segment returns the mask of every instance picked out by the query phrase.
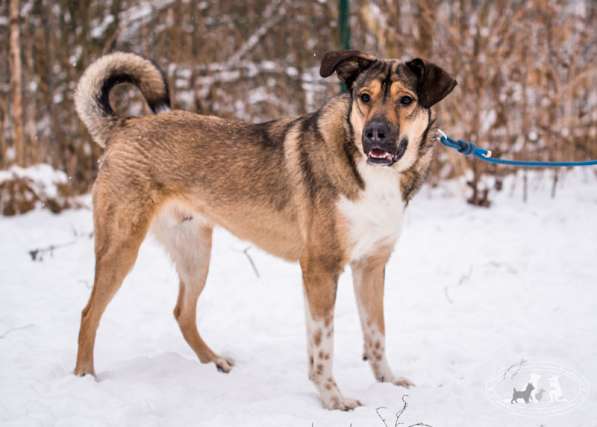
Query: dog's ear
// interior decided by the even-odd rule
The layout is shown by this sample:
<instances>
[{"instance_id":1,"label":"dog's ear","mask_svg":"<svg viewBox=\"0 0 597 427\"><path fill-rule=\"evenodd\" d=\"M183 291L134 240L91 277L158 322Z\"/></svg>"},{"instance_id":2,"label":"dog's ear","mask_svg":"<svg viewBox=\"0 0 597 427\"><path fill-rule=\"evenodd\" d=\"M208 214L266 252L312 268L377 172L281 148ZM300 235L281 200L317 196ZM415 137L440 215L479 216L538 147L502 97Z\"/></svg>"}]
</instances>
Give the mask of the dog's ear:
<instances>
[{"instance_id":1,"label":"dog's ear","mask_svg":"<svg viewBox=\"0 0 597 427\"><path fill-rule=\"evenodd\" d=\"M425 108L429 108L444 98L453 90L457 83L448 73L438 66L430 62L425 61L419 58L417 58L405 63L409 70L414 74L417 79L417 95L419 99L419 103Z\"/></svg>"},{"instance_id":2,"label":"dog's ear","mask_svg":"<svg viewBox=\"0 0 597 427\"><path fill-rule=\"evenodd\" d=\"M373 56L357 50L346 50L344 51L334 51L326 53L322 60L320 68L320 75L325 78L336 72L340 80L345 83L349 90L359 74L377 59Z\"/></svg>"}]
</instances>

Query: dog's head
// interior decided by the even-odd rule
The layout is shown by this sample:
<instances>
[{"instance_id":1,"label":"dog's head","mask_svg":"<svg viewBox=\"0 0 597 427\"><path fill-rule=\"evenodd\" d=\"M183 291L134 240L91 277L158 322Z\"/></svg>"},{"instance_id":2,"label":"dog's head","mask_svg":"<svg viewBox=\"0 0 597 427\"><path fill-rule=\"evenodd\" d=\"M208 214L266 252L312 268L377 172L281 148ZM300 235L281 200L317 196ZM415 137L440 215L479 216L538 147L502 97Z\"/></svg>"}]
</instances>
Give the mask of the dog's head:
<instances>
[{"instance_id":1,"label":"dog's head","mask_svg":"<svg viewBox=\"0 0 597 427\"><path fill-rule=\"evenodd\" d=\"M378 59L371 55L358 51L351 50L326 53L321 64L320 73L323 78L335 72L351 93L352 103L350 121L353 127L356 142L370 165L393 166L401 170L406 170L416 161L419 151L418 145L425 142L422 137L431 122L430 108L449 94L457 83L448 73L436 65L418 58L404 63L391 59Z\"/></svg>"}]
</instances>

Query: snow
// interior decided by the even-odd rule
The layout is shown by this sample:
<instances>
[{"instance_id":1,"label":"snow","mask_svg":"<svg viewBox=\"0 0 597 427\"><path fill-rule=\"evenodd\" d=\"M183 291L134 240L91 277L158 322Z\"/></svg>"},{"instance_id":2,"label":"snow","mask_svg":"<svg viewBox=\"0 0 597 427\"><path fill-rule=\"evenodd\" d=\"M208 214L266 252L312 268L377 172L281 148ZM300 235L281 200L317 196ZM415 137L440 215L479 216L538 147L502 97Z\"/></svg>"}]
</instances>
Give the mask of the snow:
<instances>
[{"instance_id":1,"label":"snow","mask_svg":"<svg viewBox=\"0 0 597 427\"><path fill-rule=\"evenodd\" d=\"M5 170L0 170L0 183L16 178L30 179L35 187L36 193L43 193L48 197L54 198L58 196L58 192L57 185L66 184L68 180L67 175L62 171L55 169L50 165L41 163L31 166L25 168L14 165Z\"/></svg>"},{"instance_id":2,"label":"snow","mask_svg":"<svg viewBox=\"0 0 597 427\"><path fill-rule=\"evenodd\" d=\"M253 247L247 251L258 271L254 271L244 250L249 245L220 230L215 234L210 277L199 305L198 323L206 341L217 351L236 360L236 365L228 376L217 372L213 365L201 365L183 340L172 315L178 283L172 264L151 237L143 245L136 266L106 312L98 334L95 357L98 378L73 376L80 312L89 295L94 263L91 213L89 209L71 210L56 216L40 209L18 217L0 219L0 424L4 426L139 426L182 425L205 426L384 426L375 409L392 425L405 393L408 406L399 420L406 425L422 422L433 426L466 426L593 425L596 412L597 346L595 303L597 299L597 203L596 178L590 170L562 175L556 198L551 200L549 175L531 174L529 203L522 202L520 181L507 180L502 193L496 195L491 210L466 206L455 182L434 190L425 187L409 206L401 240L387 268L386 325L390 362L397 374L410 378L418 385L409 391L392 385L375 383L367 364L361 361L362 341L349 271L341 277L336 314L336 351L334 368L338 384L346 396L360 399L365 406L348 413L323 410L308 379L303 303L299 267L273 258ZM521 360L556 361L585 379L591 388L589 398L564 415L519 415L499 407L486 396L485 384L495 373ZM34 263L28 250L64 244Z\"/></svg>"},{"instance_id":3,"label":"snow","mask_svg":"<svg viewBox=\"0 0 597 427\"><path fill-rule=\"evenodd\" d=\"M91 37L94 38L98 39L103 36L108 27L114 22L114 15L106 15L102 21L103 22L97 23L98 22L93 23L91 31Z\"/></svg>"}]
</instances>

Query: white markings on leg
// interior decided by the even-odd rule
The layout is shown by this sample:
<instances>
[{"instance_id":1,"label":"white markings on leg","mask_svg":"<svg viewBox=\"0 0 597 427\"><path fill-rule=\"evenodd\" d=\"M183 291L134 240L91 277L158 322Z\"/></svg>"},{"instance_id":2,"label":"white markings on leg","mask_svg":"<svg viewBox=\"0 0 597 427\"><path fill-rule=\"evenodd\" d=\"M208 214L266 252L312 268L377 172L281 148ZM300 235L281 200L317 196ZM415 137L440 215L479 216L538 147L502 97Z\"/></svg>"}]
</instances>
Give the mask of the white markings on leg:
<instances>
[{"instance_id":1,"label":"white markings on leg","mask_svg":"<svg viewBox=\"0 0 597 427\"><path fill-rule=\"evenodd\" d=\"M386 354L385 342L384 309L383 301L384 295L383 289L384 285L384 267L391 251L386 249L361 261L352 264L353 282L363 334L364 342L363 358L368 361L376 379L381 382L388 382L398 385L408 387L414 384L407 379L395 376L390 368Z\"/></svg>"},{"instance_id":2,"label":"white markings on leg","mask_svg":"<svg viewBox=\"0 0 597 427\"><path fill-rule=\"evenodd\" d=\"M361 405L358 400L350 399L343 397L335 381L332 373L334 344L333 339L333 320L331 315L326 320L314 320L310 314L307 301L306 313L309 366L309 378L314 384L318 390L324 407L330 409L351 410Z\"/></svg>"},{"instance_id":3,"label":"white markings on leg","mask_svg":"<svg viewBox=\"0 0 597 427\"><path fill-rule=\"evenodd\" d=\"M385 343L385 335L381 333L375 325L371 324L365 320L363 323L364 343L364 357L369 363L375 377L380 382L387 382L407 388L414 385L411 381L402 377L395 377L389 365L386 354Z\"/></svg>"}]
</instances>

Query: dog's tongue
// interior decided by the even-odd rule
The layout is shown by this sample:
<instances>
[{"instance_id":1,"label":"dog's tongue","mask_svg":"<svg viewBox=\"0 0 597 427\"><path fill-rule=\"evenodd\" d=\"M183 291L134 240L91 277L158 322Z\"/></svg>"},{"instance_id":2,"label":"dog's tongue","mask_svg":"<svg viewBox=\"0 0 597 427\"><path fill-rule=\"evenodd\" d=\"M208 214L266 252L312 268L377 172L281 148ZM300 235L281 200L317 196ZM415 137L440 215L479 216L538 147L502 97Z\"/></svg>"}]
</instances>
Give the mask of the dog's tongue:
<instances>
[{"instance_id":1,"label":"dog's tongue","mask_svg":"<svg viewBox=\"0 0 597 427\"><path fill-rule=\"evenodd\" d=\"M370 156L376 158L382 158L386 157L387 153L384 151L380 149L372 149L370 152Z\"/></svg>"}]
</instances>

